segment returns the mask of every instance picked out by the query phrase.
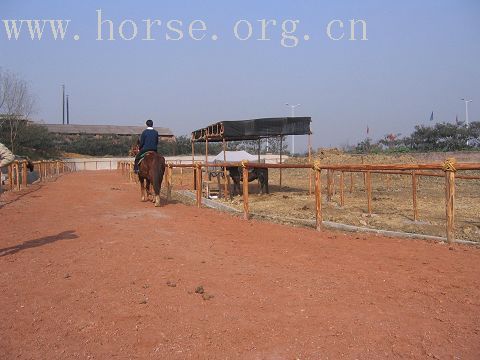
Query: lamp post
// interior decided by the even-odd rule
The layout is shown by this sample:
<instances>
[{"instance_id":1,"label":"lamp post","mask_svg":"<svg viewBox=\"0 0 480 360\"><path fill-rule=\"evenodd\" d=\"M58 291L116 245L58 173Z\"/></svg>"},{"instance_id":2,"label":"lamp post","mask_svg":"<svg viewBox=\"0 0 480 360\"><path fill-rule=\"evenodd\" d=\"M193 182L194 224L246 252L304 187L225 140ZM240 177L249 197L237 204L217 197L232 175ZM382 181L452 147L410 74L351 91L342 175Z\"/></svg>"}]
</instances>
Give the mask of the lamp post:
<instances>
[{"instance_id":1,"label":"lamp post","mask_svg":"<svg viewBox=\"0 0 480 360\"><path fill-rule=\"evenodd\" d=\"M288 103L285 104L285 105L291 108L291 117L294 118L295 116L295 109L300 106L302 105L300 104L292 105ZM296 154L295 153L295 142L294 135L292 135L292 155Z\"/></svg>"},{"instance_id":2,"label":"lamp post","mask_svg":"<svg viewBox=\"0 0 480 360\"><path fill-rule=\"evenodd\" d=\"M466 112L466 125L468 129L469 125L469 121L468 108L468 104L474 100L468 100L464 98L460 99L465 102Z\"/></svg>"}]
</instances>

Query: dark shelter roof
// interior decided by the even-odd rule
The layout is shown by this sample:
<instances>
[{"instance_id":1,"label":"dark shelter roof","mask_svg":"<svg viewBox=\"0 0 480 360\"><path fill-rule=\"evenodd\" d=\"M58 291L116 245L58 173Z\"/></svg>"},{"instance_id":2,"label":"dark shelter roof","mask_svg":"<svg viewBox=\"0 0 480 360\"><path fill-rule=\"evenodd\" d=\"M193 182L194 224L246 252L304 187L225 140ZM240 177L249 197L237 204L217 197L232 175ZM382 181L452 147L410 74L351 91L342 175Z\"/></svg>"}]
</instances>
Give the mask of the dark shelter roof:
<instances>
[{"instance_id":1,"label":"dark shelter roof","mask_svg":"<svg viewBox=\"0 0 480 360\"><path fill-rule=\"evenodd\" d=\"M248 120L234 121L227 121L219 122L198 130L192 132L192 142L205 142L207 138L209 142L233 141L254 140L271 137L290 135L306 135L311 134L310 127L311 117L286 117L282 118L265 118Z\"/></svg>"}]
</instances>

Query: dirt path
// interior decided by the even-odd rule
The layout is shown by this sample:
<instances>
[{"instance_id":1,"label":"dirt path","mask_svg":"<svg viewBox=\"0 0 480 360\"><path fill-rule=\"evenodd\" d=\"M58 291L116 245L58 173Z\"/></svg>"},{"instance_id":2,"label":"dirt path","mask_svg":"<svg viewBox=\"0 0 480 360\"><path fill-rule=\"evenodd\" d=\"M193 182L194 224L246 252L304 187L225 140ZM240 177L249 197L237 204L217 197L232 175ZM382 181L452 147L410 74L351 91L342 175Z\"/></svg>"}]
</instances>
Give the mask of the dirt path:
<instances>
[{"instance_id":1,"label":"dirt path","mask_svg":"<svg viewBox=\"0 0 480 360\"><path fill-rule=\"evenodd\" d=\"M478 359L480 355L480 249L378 237L330 232L320 234L310 230L244 220L210 210L172 204L156 209L149 204L139 202L139 191L114 172L68 174L0 208L0 358L5 359L94 359L186 359L322 359L447 358ZM205 294L194 293L198 286L203 286Z\"/></svg>"}]
</instances>

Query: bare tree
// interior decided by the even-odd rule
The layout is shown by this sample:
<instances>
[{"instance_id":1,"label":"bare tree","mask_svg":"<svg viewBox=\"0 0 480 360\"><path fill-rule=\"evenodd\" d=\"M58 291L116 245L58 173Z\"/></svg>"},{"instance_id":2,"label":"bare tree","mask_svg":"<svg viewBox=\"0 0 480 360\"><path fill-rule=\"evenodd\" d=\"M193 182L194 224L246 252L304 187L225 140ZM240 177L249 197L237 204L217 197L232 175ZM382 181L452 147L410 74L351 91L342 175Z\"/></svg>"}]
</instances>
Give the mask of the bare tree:
<instances>
[{"instance_id":1,"label":"bare tree","mask_svg":"<svg viewBox=\"0 0 480 360\"><path fill-rule=\"evenodd\" d=\"M9 71L6 71L0 68L0 127L8 127L9 136L11 151L14 152L15 146L15 141L17 137L20 125L27 120L33 111L35 102L34 98L29 89L28 83L16 74Z\"/></svg>"}]
</instances>

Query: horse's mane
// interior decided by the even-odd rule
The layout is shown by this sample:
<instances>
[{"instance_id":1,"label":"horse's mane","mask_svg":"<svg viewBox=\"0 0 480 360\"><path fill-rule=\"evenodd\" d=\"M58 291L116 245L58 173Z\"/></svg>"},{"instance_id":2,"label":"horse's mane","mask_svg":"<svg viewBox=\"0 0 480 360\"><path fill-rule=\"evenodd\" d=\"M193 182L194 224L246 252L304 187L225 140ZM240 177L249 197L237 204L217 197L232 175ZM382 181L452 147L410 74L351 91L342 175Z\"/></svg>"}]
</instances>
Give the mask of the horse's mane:
<instances>
[{"instance_id":1,"label":"horse's mane","mask_svg":"<svg viewBox=\"0 0 480 360\"><path fill-rule=\"evenodd\" d=\"M133 145L132 146L129 151L129 156L133 156L133 157L137 155L140 151L139 145L138 143Z\"/></svg>"}]
</instances>

